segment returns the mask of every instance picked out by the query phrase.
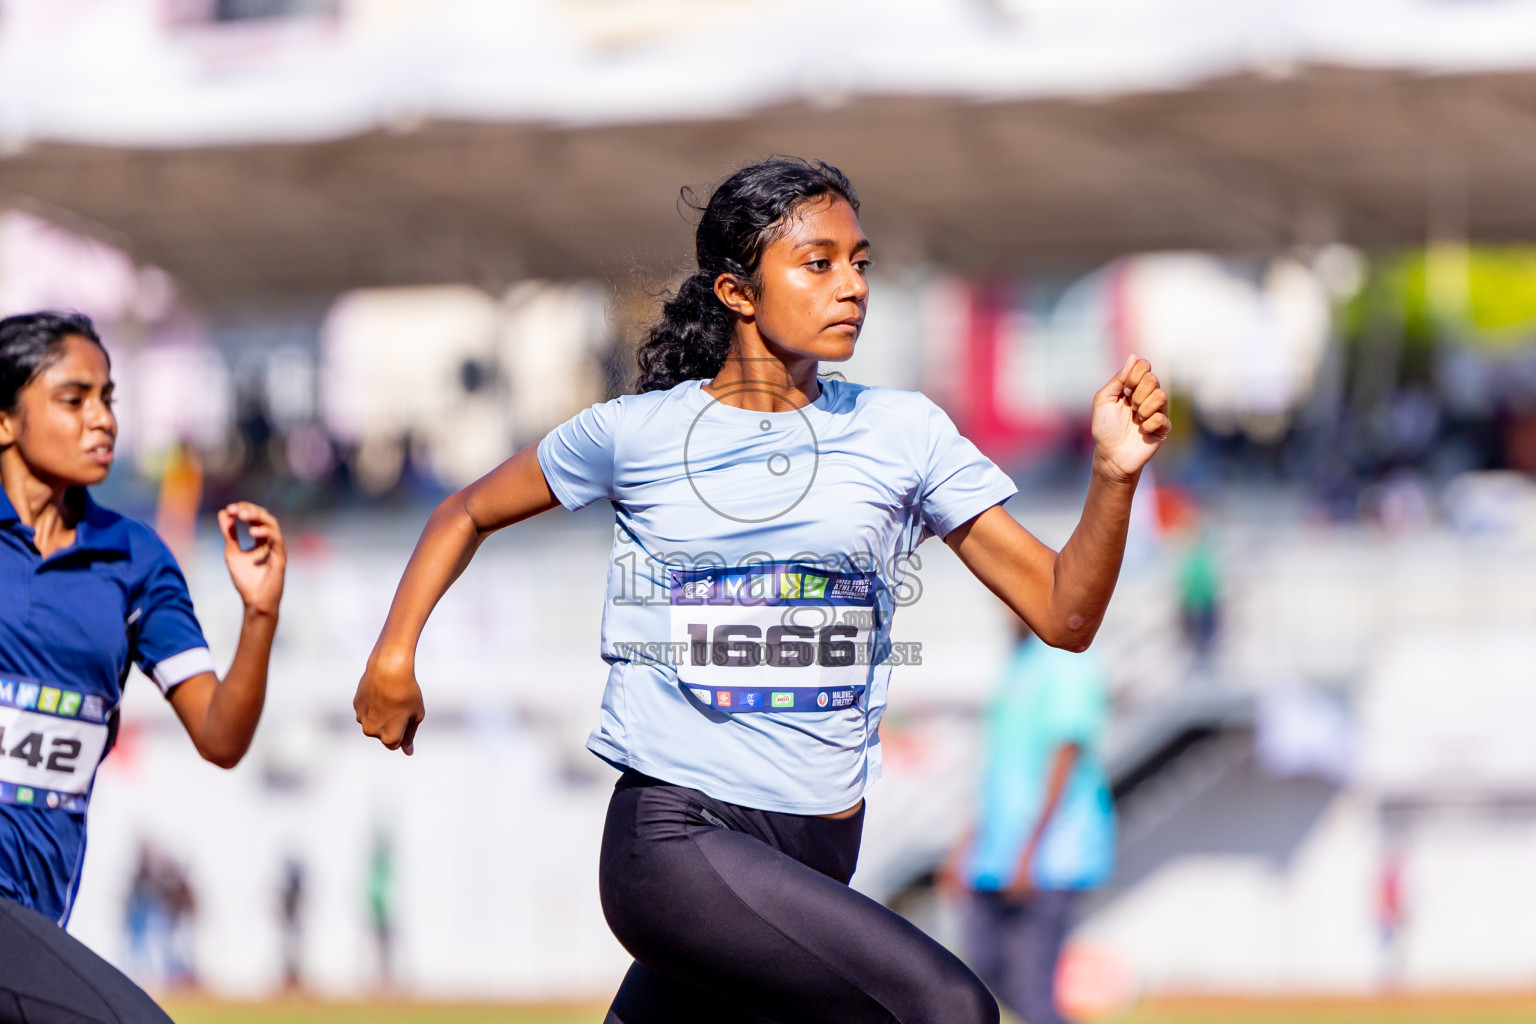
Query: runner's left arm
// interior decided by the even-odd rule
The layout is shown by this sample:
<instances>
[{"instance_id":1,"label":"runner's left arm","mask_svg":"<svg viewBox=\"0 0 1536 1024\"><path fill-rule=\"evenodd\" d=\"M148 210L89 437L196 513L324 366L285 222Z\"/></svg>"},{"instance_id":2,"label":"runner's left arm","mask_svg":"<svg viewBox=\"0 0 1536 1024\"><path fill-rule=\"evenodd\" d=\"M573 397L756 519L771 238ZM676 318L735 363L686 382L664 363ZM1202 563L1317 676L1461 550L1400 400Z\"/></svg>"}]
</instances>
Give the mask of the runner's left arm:
<instances>
[{"instance_id":1,"label":"runner's left arm","mask_svg":"<svg viewBox=\"0 0 1536 1024\"><path fill-rule=\"evenodd\" d=\"M1074 651L1086 650L1100 626L1120 571L1134 493L1143 468L1168 435L1167 397L1147 360L1130 357L1120 371L1094 397L1092 425L1094 452L1089 488L1080 522L1060 552L1052 551L997 505L945 534L944 540L975 575L1050 645Z\"/></svg>"},{"instance_id":2,"label":"runner's left arm","mask_svg":"<svg viewBox=\"0 0 1536 1024\"><path fill-rule=\"evenodd\" d=\"M214 672L202 672L176 685L169 695L170 702L197 749L206 760L226 769L235 766L248 750L263 708L272 645L285 578L286 548L278 521L268 510L248 502L236 502L219 511L218 522L224 538L226 564L244 605L241 632L233 660L222 681ZM254 546L247 552L239 547L237 523L246 522Z\"/></svg>"}]
</instances>

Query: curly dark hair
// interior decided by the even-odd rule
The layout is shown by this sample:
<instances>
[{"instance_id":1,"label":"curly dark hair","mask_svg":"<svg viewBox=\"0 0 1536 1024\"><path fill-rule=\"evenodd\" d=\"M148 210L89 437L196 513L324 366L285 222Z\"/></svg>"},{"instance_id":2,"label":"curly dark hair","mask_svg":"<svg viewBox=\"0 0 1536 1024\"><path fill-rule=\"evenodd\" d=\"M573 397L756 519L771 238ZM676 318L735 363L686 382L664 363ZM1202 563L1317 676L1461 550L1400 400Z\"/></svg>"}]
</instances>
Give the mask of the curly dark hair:
<instances>
[{"instance_id":1,"label":"curly dark hair","mask_svg":"<svg viewBox=\"0 0 1536 1024\"><path fill-rule=\"evenodd\" d=\"M774 158L741 168L719 185L701 209L689 188L682 189L681 200L702 213L696 231L696 269L666 302L637 353L639 372L637 387L640 392L669 389L684 381L713 377L725 364L734 331L733 313L717 298L713 287L719 275L730 274L745 282L750 293L760 287L759 266L763 251L781 234L790 218L805 204L826 198L846 200L857 213L860 203L849 179L837 168L826 163L795 158Z\"/></svg>"},{"instance_id":2,"label":"curly dark hair","mask_svg":"<svg viewBox=\"0 0 1536 1024\"><path fill-rule=\"evenodd\" d=\"M42 311L11 316L0 320L0 410L9 411L15 408L19 392L39 374L63 355L65 338L73 335L85 338L106 351L90 319L83 314Z\"/></svg>"}]
</instances>

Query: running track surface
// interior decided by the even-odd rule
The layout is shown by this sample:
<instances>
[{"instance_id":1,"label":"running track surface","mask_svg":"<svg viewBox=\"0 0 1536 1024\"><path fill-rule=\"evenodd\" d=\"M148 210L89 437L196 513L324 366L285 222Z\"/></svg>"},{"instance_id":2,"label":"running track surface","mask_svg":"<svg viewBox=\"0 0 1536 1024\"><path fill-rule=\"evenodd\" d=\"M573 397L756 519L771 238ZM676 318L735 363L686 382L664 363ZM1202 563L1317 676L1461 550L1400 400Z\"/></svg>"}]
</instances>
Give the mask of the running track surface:
<instances>
[{"instance_id":1,"label":"running track surface","mask_svg":"<svg viewBox=\"0 0 1536 1024\"><path fill-rule=\"evenodd\" d=\"M1515 996L1457 995L1369 1000L1333 999L1276 1000L1187 999L1150 1002L1130 1013L1101 1019L1093 1024L1466 1024L1536 1024L1536 994ZM473 1004L463 1005L415 1003L326 1003L304 1000L285 1000L261 1003L225 1003L202 1000L168 1000L165 1006L178 1024L440 1024L600 1024L605 1006L524 1006Z\"/></svg>"}]
</instances>

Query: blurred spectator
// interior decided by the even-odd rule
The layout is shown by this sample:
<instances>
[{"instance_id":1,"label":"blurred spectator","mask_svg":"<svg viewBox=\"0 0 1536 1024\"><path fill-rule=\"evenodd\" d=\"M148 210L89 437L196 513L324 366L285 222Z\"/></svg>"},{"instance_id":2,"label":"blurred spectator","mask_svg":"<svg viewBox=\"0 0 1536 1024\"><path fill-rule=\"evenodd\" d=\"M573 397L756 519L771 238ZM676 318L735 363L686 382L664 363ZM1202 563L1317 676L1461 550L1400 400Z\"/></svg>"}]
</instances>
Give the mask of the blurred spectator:
<instances>
[{"instance_id":1,"label":"blurred spectator","mask_svg":"<svg viewBox=\"0 0 1536 1024\"><path fill-rule=\"evenodd\" d=\"M393 943L394 919L394 889L393 844L386 832L379 830L375 832L367 876L367 893L371 928L376 944L380 984L384 988L391 988L394 982Z\"/></svg>"},{"instance_id":2,"label":"blurred spectator","mask_svg":"<svg viewBox=\"0 0 1536 1024\"><path fill-rule=\"evenodd\" d=\"M169 989L194 988L198 984L191 951L193 921L196 908L195 897L185 867L149 843L140 843L138 858L125 909L125 923L130 945L130 959L136 974Z\"/></svg>"},{"instance_id":3,"label":"blurred spectator","mask_svg":"<svg viewBox=\"0 0 1536 1024\"><path fill-rule=\"evenodd\" d=\"M156 530L181 563L185 564L192 551L198 513L201 505L203 489L203 469L201 456L192 444L184 439L178 442L168 458L161 478L155 523Z\"/></svg>"},{"instance_id":4,"label":"blurred spectator","mask_svg":"<svg viewBox=\"0 0 1536 1024\"><path fill-rule=\"evenodd\" d=\"M284 989L290 992L299 992L303 988L302 969L303 935L306 873L304 865L297 857L290 856L284 861L279 905L282 942Z\"/></svg>"},{"instance_id":5,"label":"blurred spectator","mask_svg":"<svg viewBox=\"0 0 1536 1024\"><path fill-rule=\"evenodd\" d=\"M158 930L161 924L153 919L159 911L153 888L151 860L152 854L149 845L141 842L134 875L130 886L125 911L125 928L129 942L129 955L135 974L142 976L153 972L151 948L154 941L150 936L152 931Z\"/></svg>"},{"instance_id":6,"label":"blurred spectator","mask_svg":"<svg viewBox=\"0 0 1536 1024\"><path fill-rule=\"evenodd\" d=\"M1197 667L1208 667L1219 624L1219 610L1221 583L1219 565L1208 531L1197 528L1192 544L1182 558L1179 569L1178 588L1180 622L1184 636L1195 656Z\"/></svg>"},{"instance_id":7,"label":"blurred spectator","mask_svg":"<svg viewBox=\"0 0 1536 1024\"><path fill-rule=\"evenodd\" d=\"M941 885L951 893L969 890L965 946L972 966L1009 1010L1031 1024L1065 1024L1056 1004L1057 966L1073 906L1081 892L1107 883L1114 867L1115 829L1108 779L1099 752L1109 713L1107 680L1095 654L1062 652L1039 641L1021 624L1018 646L988 711L979 812L975 828L951 855L941 874Z\"/></svg>"},{"instance_id":8,"label":"blurred spectator","mask_svg":"<svg viewBox=\"0 0 1536 1024\"><path fill-rule=\"evenodd\" d=\"M1377 904L1381 957L1379 975L1379 984L1383 991L1391 992L1399 988L1404 974L1403 933L1407 918L1403 886L1404 856L1401 840L1394 838L1384 846L1378 868L1377 889Z\"/></svg>"}]
</instances>

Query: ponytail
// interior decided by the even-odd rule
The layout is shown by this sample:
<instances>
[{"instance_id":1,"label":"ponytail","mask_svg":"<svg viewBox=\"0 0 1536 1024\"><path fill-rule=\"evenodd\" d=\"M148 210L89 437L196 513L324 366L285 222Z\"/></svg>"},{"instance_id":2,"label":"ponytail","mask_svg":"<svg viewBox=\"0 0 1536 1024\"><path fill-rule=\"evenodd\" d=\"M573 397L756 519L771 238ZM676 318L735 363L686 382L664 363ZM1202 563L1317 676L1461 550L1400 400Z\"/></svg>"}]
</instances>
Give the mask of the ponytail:
<instances>
[{"instance_id":1,"label":"ponytail","mask_svg":"<svg viewBox=\"0 0 1536 1024\"><path fill-rule=\"evenodd\" d=\"M669 389L687 380L711 378L722 370L730 351L736 324L735 316L716 296L713 285L721 274L732 274L754 293L760 285L760 260L765 248L781 234L791 216L805 203L824 198L843 199L857 211L860 204L850 181L839 169L822 162L810 162L796 158L778 158L750 165L733 174L717 187L702 210L695 237L697 269L666 302L637 353L639 392ZM690 189L682 190L682 200L698 210Z\"/></svg>"},{"instance_id":2,"label":"ponytail","mask_svg":"<svg viewBox=\"0 0 1536 1024\"><path fill-rule=\"evenodd\" d=\"M723 368L730 349L735 321L730 310L720 302L713 289L714 279L705 271L698 271L685 280L672 298L664 303L660 315L650 328L647 339L637 353L639 368L637 387L640 392L669 389L682 381L712 378Z\"/></svg>"}]
</instances>

